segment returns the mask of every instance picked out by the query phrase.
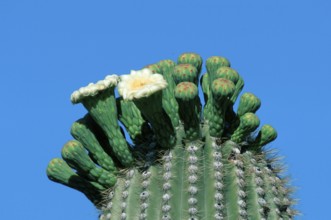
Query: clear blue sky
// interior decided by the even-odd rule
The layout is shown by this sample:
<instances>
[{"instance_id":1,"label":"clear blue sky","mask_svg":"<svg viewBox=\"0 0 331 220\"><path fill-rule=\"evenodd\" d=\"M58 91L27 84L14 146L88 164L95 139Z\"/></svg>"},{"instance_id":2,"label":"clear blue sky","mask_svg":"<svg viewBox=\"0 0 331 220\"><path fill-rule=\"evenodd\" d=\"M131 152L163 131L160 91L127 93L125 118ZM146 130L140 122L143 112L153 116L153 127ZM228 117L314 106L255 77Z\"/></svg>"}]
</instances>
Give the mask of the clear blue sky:
<instances>
[{"instance_id":1,"label":"clear blue sky","mask_svg":"<svg viewBox=\"0 0 331 220\"><path fill-rule=\"evenodd\" d=\"M304 214L296 219L330 220L331 143L327 139L330 135L331 83L331 2L316 0L235 1L213 0L121 1L100 0L96 1L76 0L67 1L23 0L0 0L0 76L1 112L0 134L1 140L0 219L53 220L88 220L97 219L97 212L90 202L80 193L48 180L45 171L49 160L60 155L61 146L71 138L69 132L70 124L85 113L84 107L71 105L69 97L73 90L103 78L106 74L125 73L163 59L176 59L180 53L190 51L197 52L205 58L214 55L225 56L245 79L246 85L244 91L254 93L262 99L262 107L257 114L263 123L270 123L278 130L279 138L270 146L279 149L279 154L283 156L294 184L298 189L295 195L299 200L298 209Z\"/></svg>"}]
</instances>

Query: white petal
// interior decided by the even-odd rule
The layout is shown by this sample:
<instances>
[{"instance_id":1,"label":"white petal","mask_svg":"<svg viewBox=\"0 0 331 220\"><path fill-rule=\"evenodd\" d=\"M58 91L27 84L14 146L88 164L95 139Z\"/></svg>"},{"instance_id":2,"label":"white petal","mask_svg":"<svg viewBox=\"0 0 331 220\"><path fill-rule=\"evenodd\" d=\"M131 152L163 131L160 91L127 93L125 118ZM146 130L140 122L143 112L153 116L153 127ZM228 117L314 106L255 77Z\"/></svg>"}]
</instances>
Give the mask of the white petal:
<instances>
[{"instance_id":1,"label":"white petal","mask_svg":"<svg viewBox=\"0 0 331 220\"><path fill-rule=\"evenodd\" d=\"M122 74L120 83L118 85L118 90L120 95L125 99L138 99L144 97L146 97L158 91L164 89L167 85L167 83L161 74L153 74L151 70L147 68L146 68L139 71L137 71L131 70L131 71L130 75L123 75Z\"/></svg>"},{"instance_id":2,"label":"white petal","mask_svg":"<svg viewBox=\"0 0 331 220\"><path fill-rule=\"evenodd\" d=\"M83 98L90 96L94 96L100 92L110 87L115 86L117 85L119 76L113 75L109 75L103 80L101 80L96 83L97 84L91 83L84 87L82 87L72 93L71 98L72 103L76 103L80 102Z\"/></svg>"}]
</instances>

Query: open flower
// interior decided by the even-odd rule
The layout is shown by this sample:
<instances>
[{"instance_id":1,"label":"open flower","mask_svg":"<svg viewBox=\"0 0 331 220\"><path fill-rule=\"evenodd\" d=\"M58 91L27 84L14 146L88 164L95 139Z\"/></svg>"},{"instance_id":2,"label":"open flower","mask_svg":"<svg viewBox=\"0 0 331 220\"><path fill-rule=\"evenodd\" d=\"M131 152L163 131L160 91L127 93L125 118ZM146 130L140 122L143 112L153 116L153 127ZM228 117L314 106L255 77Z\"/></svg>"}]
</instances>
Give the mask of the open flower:
<instances>
[{"instance_id":1,"label":"open flower","mask_svg":"<svg viewBox=\"0 0 331 220\"><path fill-rule=\"evenodd\" d=\"M98 94L99 92L111 87L116 86L119 80L119 77L116 75L107 75L104 80L101 80L94 84L95 83L91 83L84 87L82 87L79 89L73 92L71 96L71 102L75 104L81 102L81 100L85 98L85 97L94 96Z\"/></svg>"},{"instance_id":2,"label":"open flower","mask_svg":"<svg viewBox=\"0 0 331 220\"><path fill-rule=\"evenodd\" d=\"M116 104L116 100L114 92L115 87L118 83L120 77L116 75L109 75L103 80L101 80L96 83L91 83L84 87L83 87L72 93L71 98L72 103L82 103L95 123L97 124L106 136L111 147L114 155L120 162L123 166L127 167L132 166L133 158L129 149L126 141L124 137L121 132L120 127L118 124L118 118ZM86 134L84 132L84 141L88 137L85 137Z\"/></svg>"},{"instance_id":3,"label":"open flower","mask_svg":"<svg viewBox=\"0 0 331 220\"><path fill-rule=\"evenodd\" d=\"M166 80L165 80L161 74L154 73L150 69L146 68L139 71L131 70L130 74L120 76L121 80L118 85L118 93L122 96L124 100L129 100L138 99L143 97L147 97L156 92L166 88L167 84Z\"/></svg>"}]
</instances>

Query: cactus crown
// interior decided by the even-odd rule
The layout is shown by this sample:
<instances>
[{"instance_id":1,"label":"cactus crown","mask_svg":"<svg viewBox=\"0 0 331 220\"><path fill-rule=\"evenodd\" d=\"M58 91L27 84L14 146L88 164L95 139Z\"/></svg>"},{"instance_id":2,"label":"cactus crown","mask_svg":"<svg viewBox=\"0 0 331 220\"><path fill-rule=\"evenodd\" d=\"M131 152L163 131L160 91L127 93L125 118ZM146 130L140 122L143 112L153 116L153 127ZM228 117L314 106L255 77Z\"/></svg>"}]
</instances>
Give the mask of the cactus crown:
<instances>
[{"instance_id":1,"label":"cactus crown","mask_svg":"<svg viewBox=\"0 0 331 220\"><path fill-rule=\"evenodd\" d=\"M83 192L95 205L100 211L100 220L134 220L166 220L227 219L231 220L246 219L291 219L297 214L293 207L294 201L291 197L292 190L264 146L277 138L277 132L271 125L264 125L256 132L261 122L255 113L262 103L253 93L244 93L240 99L238 109L234 111L233 106L245 84L242 78L231 66L226 58L214 56L206 60L207 73L202 76L200 81L206 105L202 106L198 95L199 79L203 59L196 53L185 53L179 56L177 64L170 60L163 60L156 64L152 64L139 71L132 71L130 75L110 76L103 81L83 87L72 94L72 103L81 102L89 113L72 124L71 133L75 140L67 142L62 149L62 157L51 160L47 168L47 174L49 179ZM128 143L119 122L123 124L133 143ZM119 97L115 97L114 89L118 82Z\"/></svg>"}]
</instances>

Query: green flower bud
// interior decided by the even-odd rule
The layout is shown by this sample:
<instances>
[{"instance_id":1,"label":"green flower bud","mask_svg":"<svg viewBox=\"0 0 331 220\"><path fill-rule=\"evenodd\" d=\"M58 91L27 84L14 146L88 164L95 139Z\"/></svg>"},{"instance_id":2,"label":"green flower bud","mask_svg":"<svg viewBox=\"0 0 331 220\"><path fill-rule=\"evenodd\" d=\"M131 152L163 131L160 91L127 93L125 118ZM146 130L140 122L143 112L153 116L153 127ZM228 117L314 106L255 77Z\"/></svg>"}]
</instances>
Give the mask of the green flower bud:
<instances>
[{"instance_id":1,"label":"green flower bud","mask_svg":"<svg viewBox=\"0 0 331 220\"><path fill-rule=\"evenodd\" d=\"M88 172L89 170L94 168L94 165L92 161L87 154L86 150L83 147L81 143L75 140L73 140L68 142L63 146L62 151L62 155L63 159L67 161L70 166L76 169L79 169L83 171L87 171Z\"/></svg>"},{"instance_id":2,"label":"green flower bud","mask_svg":"<svg viewBox=\"0 0 331 220\"><path fill-rule=\"evenodd\" d=\"M277 138L277 132L272 126L265 124L267 125L263 125L256 138L254 142L253 141L253 145L258 146L256 147L261 147L271 142Z\"/></svg>"},{"instance_id":3,"label":"green flower bud","mask_svg":"<svg viewBox=\"0 0 331 220\"><path fill-rule=\"evenodd\" d=\"M185 101L191 100L195 98L198 94L198 90L197 86L193 83L189 82L181 82L176 86L175 93L175 97L179 99L181 99Z\"/></svg>"},{"instance_id":4,"label":"green flower bud","mask_svg":"<svg viewBox=\"0 0 331 220\"><path fill-rule=\"evenodd\" d=\"M225 66L218 68L215 75L216 78L224 78L230 80L235 84L236 84L239 79L239 74L233 69L229 67Z\"/></svg>"},{"instance_id":5,"label":"green flower bud","mask_svg":"<svg viewBox=\"0 0 331 220\"><path fill-rule=\"evenodd\" d=\"M154 73L161 73L161 68L159 64L151 64L146 66L143 68L148 68L149 69Z\"/></svg>"},{"instance_id":6,"label":"green flower bud","mask_svg":"<svg viewBox=\"0 0 331 220\"><path fill-rule=\"evenodd\" d=\"M166 74L172 74L173 71L173 67L174 68L176 64L175 65L174 61L170 60L162 60L158 63L157 64L159 65L161 72L163 75Z\"/></svg>"},{"instance_id":7,"label":"green flower bud","mask_svg":"<svg viewBox=\"0 0 331 220\"><path fill-rule=\"evenodd\" d=\"M253 113L252 113L248 112L250 113L245 113L244 115L240 117L240 122L239 129L243 130L246 134L246 132L251 132L253 131L259 126L260 122L259 118Z\"/></svg>"},{"instance_id":8,"label":"green flower bud","mask_svg":"<svg viewBox=\"0 0 331 220\"><path fill-rule=\"evenodd\" d=\"M233 82L227 79L221 78L217 78L219 79L215 79L212 83L211 88L213 95L216 99L221 98L230 97L233 93L235 89L235 86Z\"/></svg>"},{"instance_id":9,"label":"green flower bud","mask_svg":"<svg viewBox=\"0 0 331 220\"><path fill-rule=\"evenodd\" d=\"M250 93L245 93L241 96L237 112L238 116L241 116L248 112L254 113L260 108L261 104L261 103L260 99L255 96L254 94Z\"/></svg>"},{"instance_id":10,"label":"green flower bud","mask_svg":"<svg viewBox=\"0 0 331 220\"><path fill-rule=\"evenodd\" d=\"M183 53L178 57L177 64L190 64L194 66L197 70L198 75L200 73L202 64L202 60L201 56L195 53Z\"/></svg>"},{"instance_id":11,"label":"green flower bud","mask_svg":"<svg viewBox=\"0 0 331 220\"><path fill-rule=\"evenodd\" d=\"M192 82L196 83L198 75L196 67L195 67L190 64L180 64L174 67L173 77L174 79L177 84L181 82Z\"/></svg>"},{"instance_id":12,"label":"green flower bud","mask_svg":"<svg viewBox=\"0 0 331 220\"><path fill-rule=\"evenodd\" d=\"M248 135L252 132L259 126L260 122L259 118L253 113L251 113L249 112L240 117L240 122L239 126L235 131L231 137L231 140L238 143L241 142L246 139L247 135Z\"/></svg>"},{"instance_id":13,"label":"green flower bud","mask_svg":"<svg viewBox=\"0 0 331 220\"><path fill-rule=\"evenodd\" d=\"M80 142L73 140L66 143L63 148L61 153L63 158L71 167L75 169L81 174L88 177L90 180L95 181L106 187L112 187L116 182L116 177L111 173L101 168L96 166L90 158Z\"/></svg>"},{"instance_id":14,"label":"green flower bud","mask_svg":"<svg viewBox=\"0 0 331 220\"><path fill-rule=\"evenodd\" d=\"M206 62L206 66L207 70L208 73L214 75L219 68L222 67L230 67L230 63L226 58L218 56L213 56L209 58L208 58ZM214 77L213 79L215 79Z\"/></svg>"},{"instance_id":15,"label":"green flower bud","mask_svg":"<svg viewBox=\"0 0 331 220\"><path fill-rule=\"evenodd\" d=\"M90 154L91 158L103 168L109 171L113 171L117 170L112 159L103 149L94 133L96 124L95 123L89 114L88 113L85 117L74 122L71 128L71 135L84 146L84 148L88 150Z\"/></svg>"},{"instance_id":16,"label":"green flower bud","mask_svg":"<svg viewBox=\"0 0 331 220\"><path fill-rule=\"evenodd\" d=\"M82 192L83 193L98 207L99 203L102 198L102 193L106 188L99 184L98 183L89 181L82 177L78 175L70 168L66 162L59 158L53 158L49 163L47 169L47 175L49 179L55 182L60 183L64 185L72 188Z\"/></svg>"},{"instance_id":17,"label":"green flower bud","mask_svg":"<svg viewBox=\"0 0 331 220\"><path fill-rule=\"evenodd\" d=\"M71 176L75 176L76 174L67 164L66 162L59 158L53 158L49 163L47 169L47 175L49 179L55 182L62 183L60 184L68 185L70 180Z\"/></svg>"}]
</instances>

